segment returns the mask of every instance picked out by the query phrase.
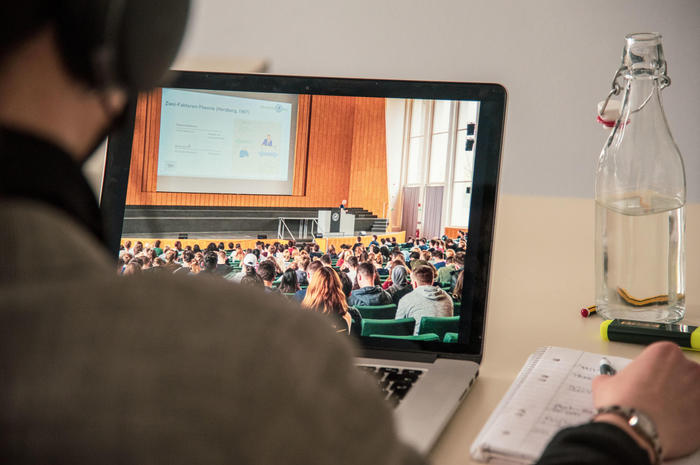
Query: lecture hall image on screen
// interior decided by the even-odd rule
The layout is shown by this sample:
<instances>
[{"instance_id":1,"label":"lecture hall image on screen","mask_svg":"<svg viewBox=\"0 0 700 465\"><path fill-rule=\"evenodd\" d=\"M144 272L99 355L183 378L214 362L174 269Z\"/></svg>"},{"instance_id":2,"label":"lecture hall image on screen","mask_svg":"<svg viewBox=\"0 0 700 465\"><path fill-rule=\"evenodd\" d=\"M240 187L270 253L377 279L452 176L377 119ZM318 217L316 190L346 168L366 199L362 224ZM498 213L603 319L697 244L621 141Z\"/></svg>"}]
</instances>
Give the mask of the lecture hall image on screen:
<instances>
[{"instance_id":1,"label":"lecture hall image on screen","mask_svg":"<svg viewBox=\"0 0 700 465\"><path fill-rule=\"evenodd\" d=\"M353 312L346 316L348 331L365 337L375 332L414 337L429 331L416 323L390 329L387 325L401 319L397 313L402 297L411 290L412 268L431 266L434 284L453 299L452 320L459 315L459 275L468 247L468 222L472 187L474 156L478 148L479 102L236 92L194 89L159 88L138 98L118 269L123 274L164 272L195 276L206 272L234 282L265 286L287 298L304 301L318 260L335 271ZM393 292L379 302L360 299L358 290L367 283L365 262L373 265L375 284ZM456 330L456 321L436 333L441 341ZM386 320L384 328L373 329L371 321ZM405 272L391 276L400 261Z\"/></svg>"}]
</instances>

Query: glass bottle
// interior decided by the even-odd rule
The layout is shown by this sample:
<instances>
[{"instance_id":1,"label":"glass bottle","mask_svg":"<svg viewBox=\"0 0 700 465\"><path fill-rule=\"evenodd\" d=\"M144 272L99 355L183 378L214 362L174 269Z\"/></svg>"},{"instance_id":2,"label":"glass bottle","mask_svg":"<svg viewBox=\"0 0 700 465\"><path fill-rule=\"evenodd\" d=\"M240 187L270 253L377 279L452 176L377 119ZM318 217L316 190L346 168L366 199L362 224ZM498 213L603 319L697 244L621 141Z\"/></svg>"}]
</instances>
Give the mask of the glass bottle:
<instances>
[{"instance_id":1,"label":"glass bottle","mask_svg":"<svg viewBox=\"0 0 700 465\"><path fill-rule=\"evenodd\" d=\"M621 112L603 148L598 161L595 192L596 208L595 263L597 312L607 319L619 318L668 323L683 319L685 311L685 215L686 190L684 166L681 155L671 134L661 103L660 90L669 85L660 33L638 33L627 35L621 65L615 77L610 97L622 91Z\"/></svg>"}]
</instances>

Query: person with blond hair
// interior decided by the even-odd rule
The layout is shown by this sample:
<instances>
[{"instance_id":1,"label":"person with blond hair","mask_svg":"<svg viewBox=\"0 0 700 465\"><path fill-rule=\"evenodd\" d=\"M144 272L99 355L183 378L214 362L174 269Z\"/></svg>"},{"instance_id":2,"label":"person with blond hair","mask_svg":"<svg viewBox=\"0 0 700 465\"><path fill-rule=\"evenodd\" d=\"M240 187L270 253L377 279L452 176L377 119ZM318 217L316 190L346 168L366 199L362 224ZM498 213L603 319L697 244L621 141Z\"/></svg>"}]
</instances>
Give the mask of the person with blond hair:
<instances>
[{"instance_id":1,"label":"person with blond hair","mask_svg":"<svg viewBox=\"0 0 700 465\"><path fill-rule=\"evenodd\" d=\"M302 307L316 311L331 317L331 324L337 333L349 334L352 319L348 310L348 306L345 295L343 292L342 283L337 273L332 268L324 266L315 271L312 278L304 298L301 303Z\"/></svg>"}]
</instances>

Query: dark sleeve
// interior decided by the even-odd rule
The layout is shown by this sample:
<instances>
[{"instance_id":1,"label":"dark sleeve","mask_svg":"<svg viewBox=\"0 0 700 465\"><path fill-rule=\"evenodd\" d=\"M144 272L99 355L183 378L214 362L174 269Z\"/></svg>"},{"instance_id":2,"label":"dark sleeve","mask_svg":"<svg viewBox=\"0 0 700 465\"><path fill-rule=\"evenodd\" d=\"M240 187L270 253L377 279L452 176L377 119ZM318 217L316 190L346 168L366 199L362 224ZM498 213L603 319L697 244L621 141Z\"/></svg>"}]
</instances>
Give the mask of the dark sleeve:
<instances>
[{"instance_id":1,"label":"dark sleeve","mask_svg":"<svg viewBox=\"0 0 700 465\"><path fill-rule=\"evenodd\" d=\"M650 465L649 457L646 451L640 447L634 439L617 426L603 422L594 422L561 430L549 443L536 465L597 465L601 464L612 465Z\"/></svg>"}]
</instances>

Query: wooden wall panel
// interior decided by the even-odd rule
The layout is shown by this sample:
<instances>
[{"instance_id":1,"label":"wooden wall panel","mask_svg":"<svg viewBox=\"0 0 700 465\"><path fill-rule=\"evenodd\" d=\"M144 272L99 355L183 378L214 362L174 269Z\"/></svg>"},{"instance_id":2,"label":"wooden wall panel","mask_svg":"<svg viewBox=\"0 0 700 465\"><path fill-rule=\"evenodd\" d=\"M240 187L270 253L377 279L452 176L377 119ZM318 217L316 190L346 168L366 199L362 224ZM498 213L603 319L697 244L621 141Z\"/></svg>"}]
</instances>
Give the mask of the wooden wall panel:
<instances>
[{"instance_id":1,"label":"wooden wall panel","mask_svg":"<svg viewBox=\"0 0 700 465\"><path fill-rule=\"evenodd\" d=\"M383 99L299 95L293 189L293 196L178 193L156 192L158 143L159 139L161 92L157 90L141 97L137 105L131 168L127 196L127 205L229 206L292 207L331 207L339 205L342 200L348 200L349 206L366 208L381 216L388 195L386 183L386 131Z\"/></svg>"},{"instance_id":2,"label":"wooden wall panel","mask_svg":"<svg viewBox=\"0 0 700 465\"><path fill-rule=\"evenodd\" d=\"M379 217L384 217L386 206L388 202L385 107L385 98L364 98L356 99L354 121L352 156L349 191L349 206L364 208L371 211Z\"/></svg>"}]
</instances>

